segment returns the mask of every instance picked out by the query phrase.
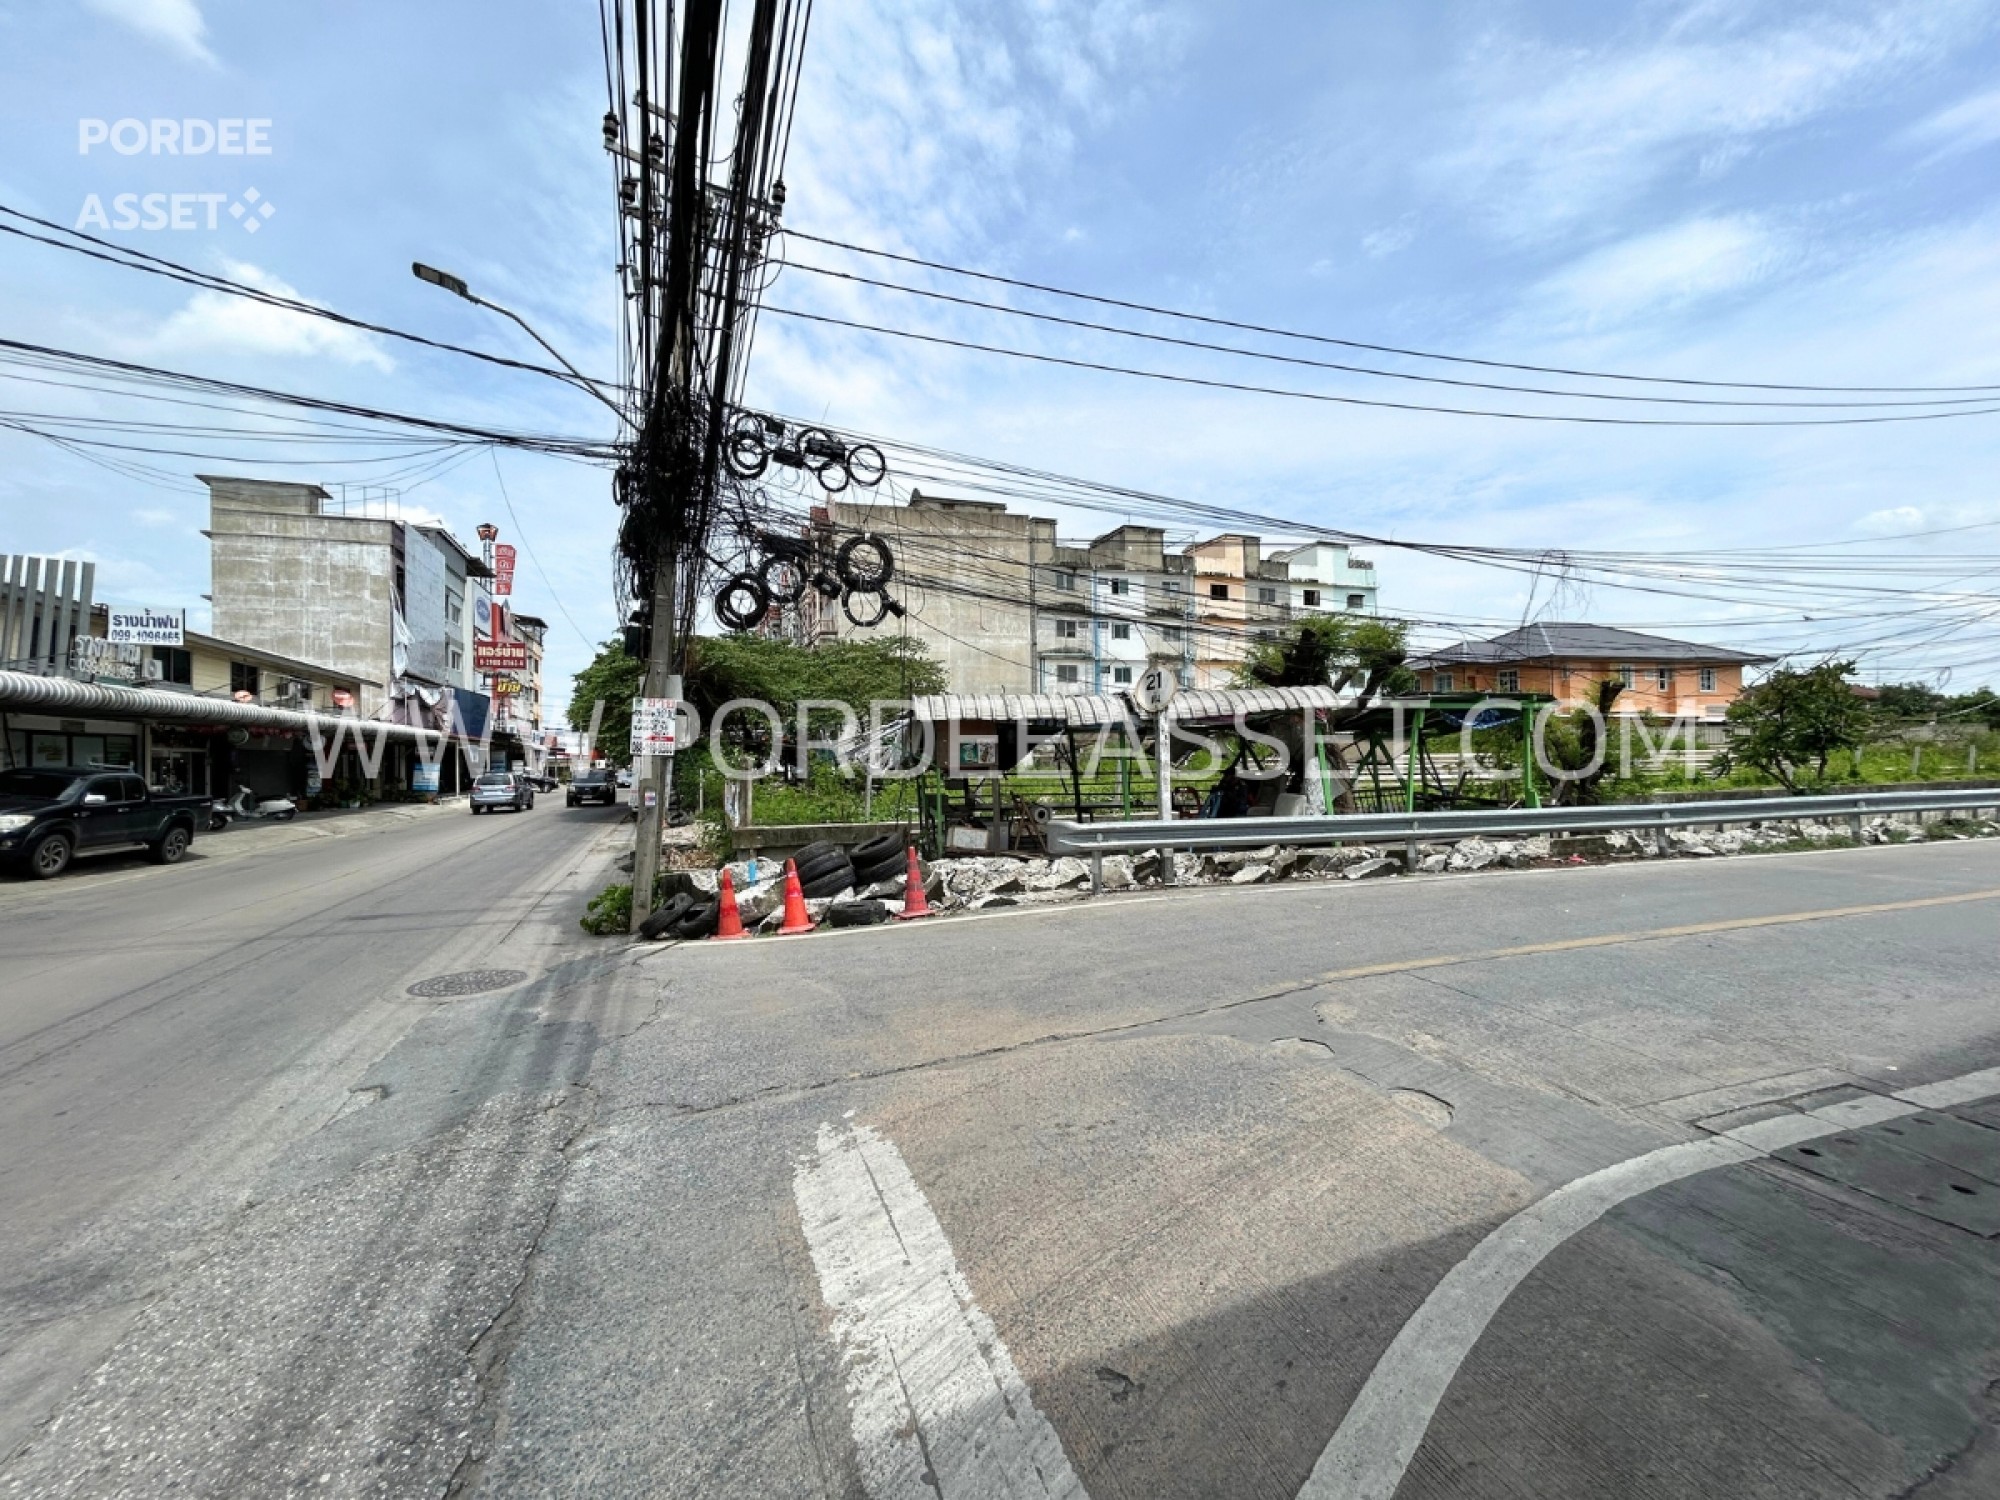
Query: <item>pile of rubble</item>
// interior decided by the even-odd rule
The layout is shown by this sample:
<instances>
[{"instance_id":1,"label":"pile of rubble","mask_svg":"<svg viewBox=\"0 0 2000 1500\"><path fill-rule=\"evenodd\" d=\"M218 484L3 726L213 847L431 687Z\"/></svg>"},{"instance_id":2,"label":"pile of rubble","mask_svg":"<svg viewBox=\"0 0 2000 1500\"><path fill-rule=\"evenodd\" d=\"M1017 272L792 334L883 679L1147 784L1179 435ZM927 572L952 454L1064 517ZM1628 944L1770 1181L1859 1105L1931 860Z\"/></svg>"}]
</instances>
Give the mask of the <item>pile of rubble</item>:
<instances>
[{"instance_id":1,"label":"pile of rubble","mask_svg":"<svg viewBox=\"0 0 2000 1500\"><path fill-rule=\"evenodd\" d=\"M1599 834L1509 839L1476 837L1417 845L1415 874L1451 874L1633 859L1706 858L1809 845L1844 846L1855 842L1849 825L1804 819L1711 829L1622 830ZM1090 892L1090 862L1073 856L1049 859L993 856L957 858L926 868L926 895L939 911L969 911L1070 900ZM1311 848L1274 845L1252 850L1175 855L1174 883L1249 885L1291 880L1388 878L1406 873L1406 849L1365 845ZM1879 817L1863 825L1861 843L1923 843L1932 837L2000 836L2000 826L1990 821L1951 824L1951 833L1928 834L1922 822ZM1164 884L1159 853L1104 856L1101 881L1108 892ZM782 901L782 883L767 861L758 872L766 878L747 889L743 908L745 923L774 922ZM849 894L848 898L900 905L902 879ZM750 872L740 864L731 869L739 884Z\"/></svg>"},{"instance_id":2,"label":"pile of rubble","mask_svg":"<svg viewBox=\"0 0 2000 1500\"><path fill-rule=\"evenodd\" d=\"M1727 827L1619 830L1598 834L1504 838L1468 837L1449 843L1420 843L1415 849L1414 874L1452 874L1638 859L1722 857L1761 850L1851 846L1856 840L1847 823L1797 819ZM940 914L1072 901L1090 893L1090 863L1078 857L956 857L923 867L926 898ZM1344 846L1307 848L1274 845L1252 850L1174 855L1173 884L1246 885L1283 881L1386 878L1411 873L1405 847ZM766 859L728 865L743 924L752 931L774 932L783 919L784 864ZM905 877L900 877L806 902L816 923L839 905L838 926L886 919L902 909ZM1883 815L1863 824L1861 844L1910 843L2000 835L2000 823L1957 819L1941 827ZM1107 892L1165 885L1161 855L1105 855L1101 880ZM718 870L695 870L677 876L698 891L712 895L720 885Z\"/></svg>"}]
</instances>

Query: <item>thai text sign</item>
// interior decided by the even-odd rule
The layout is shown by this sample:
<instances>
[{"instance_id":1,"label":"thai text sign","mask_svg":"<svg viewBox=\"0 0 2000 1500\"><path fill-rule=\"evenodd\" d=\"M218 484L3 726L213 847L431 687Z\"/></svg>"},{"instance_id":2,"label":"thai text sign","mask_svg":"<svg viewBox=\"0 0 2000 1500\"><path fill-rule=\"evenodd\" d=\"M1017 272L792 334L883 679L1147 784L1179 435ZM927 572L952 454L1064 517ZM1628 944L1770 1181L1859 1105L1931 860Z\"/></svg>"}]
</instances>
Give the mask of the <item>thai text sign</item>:
<instances>
[{"instance_id":1,"label":"thai text sign","mask_svg":"<svg viewBox=\"0 0 2000 1500\"><path fill-rule=\"evenodd\" d=\"M474 669L483 672L525 670L529 664L527 643L507 640L475 640L473 644Z\"/></svg>"},{"instance_id":2,"label":"thai text sign","mask_svg":"<svg viewBox=\"0 0 2000 1500\"><path fill-rule=\"evenodd\" d=\"M635 756L669 756L675 753L678 700L670 698L642 698L633 699L631 727L630 752Z\"/></svg>"},{"instance_id":3,"label":"thai text sign","mask_svg":"<svg viewBox=\"0 0 2000 1500\"><path fill-rule=\"evenodd\" d=\"M185 611L147 608L123 609L114 607L109 611L107 639L114 643L148 645L180 646L184 644Z\"/></svg>"}]
</instances>

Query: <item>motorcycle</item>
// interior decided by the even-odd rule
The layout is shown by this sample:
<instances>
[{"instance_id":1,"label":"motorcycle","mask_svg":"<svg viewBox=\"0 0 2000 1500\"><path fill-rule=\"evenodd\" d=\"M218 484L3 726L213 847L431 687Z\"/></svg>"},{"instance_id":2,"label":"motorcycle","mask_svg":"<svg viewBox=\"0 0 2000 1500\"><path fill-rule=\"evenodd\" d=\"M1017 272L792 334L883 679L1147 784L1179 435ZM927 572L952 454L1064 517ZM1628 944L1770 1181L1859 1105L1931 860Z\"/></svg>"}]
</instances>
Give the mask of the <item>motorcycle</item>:
<instances>
[{"instance_id":1,"label":"motorcycle","mask_svg":"<svg viewBox=\"0 0 2000 1500\"><path fill-rule=\"evenodd\" d=\"M288 797L261 799L246 786L239 786L230 807L231 816L240 818L285 821L297 816L297 805Z\"/></svg>"},{"instance_id":2,"label":"motorcycle","mask_svg":"<svg viewBox=\"0 0 2000 1500\"><path fill-rule=\"evenodd\" d=\"M211 802L208 828L211 833L225 830L234 819L236 813L227 799L217 798Z\"/></svg>"}]
</instances>

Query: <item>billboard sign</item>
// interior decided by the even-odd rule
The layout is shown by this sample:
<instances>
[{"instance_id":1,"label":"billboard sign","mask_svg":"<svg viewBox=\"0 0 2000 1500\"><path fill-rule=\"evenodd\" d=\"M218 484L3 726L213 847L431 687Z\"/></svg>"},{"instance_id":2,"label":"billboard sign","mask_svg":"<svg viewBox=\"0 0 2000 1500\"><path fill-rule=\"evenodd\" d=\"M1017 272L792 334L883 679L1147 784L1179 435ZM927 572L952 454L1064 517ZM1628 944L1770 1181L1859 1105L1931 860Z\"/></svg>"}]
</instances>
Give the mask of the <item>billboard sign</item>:
<instances>
[{"instance_id":1,"label":"billboard sign","mask_svg":"<svg viewBox=\"0 0 2000 1500\"><path fill-rule=\"evenodd\" d=\"M112 607L109 612L107 638L111 643L141 645L181 646L185 644L185 609L125 608Z\"/></svg>"},{"instance_id":2,"label":"billboard sign","mask_svg":"<svg viewBox=\"0 0 2000 1500\"><path fill-rule=\"evenodd\" d=\"M497 597L511 597L511 587L516 561L516 548L510 544L499 544L494 549L493 565L495 574L492 592Z\"/></svg>"},{"instance_id":3,"label":"billboard sign","mask_svg":"<svg viewBox=\"0 0 2000 1500\"><path fill-rule=\"evenodd\" d=\"M141 656L139 646L81 635L73 638L70 658L73 665L82 668L99 677L108 677L124 680L137 680L141 674Z\"/></svg>"},{"instance_id":4,"label":"billboard sign","mask_svg":"<svg viewBox=\"0 0 2000 1500\"><path fill-rule=\"evenodd\" d=\"M529 667L528 645L524 642L504 640L475 640L473 644L473 663L476 671L487 672L521 671Z\"/></svg>"}]
</instances>

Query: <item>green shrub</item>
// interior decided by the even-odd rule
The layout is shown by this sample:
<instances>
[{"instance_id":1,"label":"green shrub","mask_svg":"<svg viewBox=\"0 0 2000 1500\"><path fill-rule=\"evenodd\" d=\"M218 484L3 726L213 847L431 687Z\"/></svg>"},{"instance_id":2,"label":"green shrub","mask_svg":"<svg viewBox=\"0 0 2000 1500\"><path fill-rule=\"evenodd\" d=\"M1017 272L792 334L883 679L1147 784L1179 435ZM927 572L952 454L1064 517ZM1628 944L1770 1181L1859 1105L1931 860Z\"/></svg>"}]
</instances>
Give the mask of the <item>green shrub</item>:
<instances>
[{"instance_id":1,"label":"green shrub","mask_svg":"<svg viewBox=\"0 0 2000 1500\"><path fill-rule=\"evenodd\" d=\"M579 923L584 930L595 935L625 934L630 928L632 904L632 887L630 883L617 883L609 886L590 901Z\"/></svg>"}]
</instances>

